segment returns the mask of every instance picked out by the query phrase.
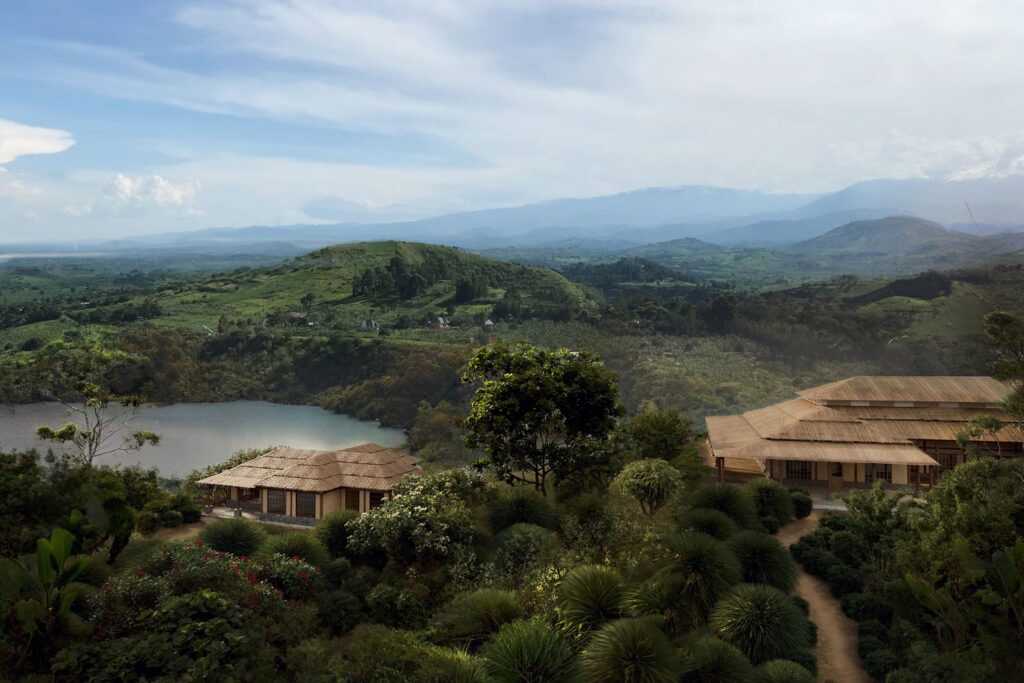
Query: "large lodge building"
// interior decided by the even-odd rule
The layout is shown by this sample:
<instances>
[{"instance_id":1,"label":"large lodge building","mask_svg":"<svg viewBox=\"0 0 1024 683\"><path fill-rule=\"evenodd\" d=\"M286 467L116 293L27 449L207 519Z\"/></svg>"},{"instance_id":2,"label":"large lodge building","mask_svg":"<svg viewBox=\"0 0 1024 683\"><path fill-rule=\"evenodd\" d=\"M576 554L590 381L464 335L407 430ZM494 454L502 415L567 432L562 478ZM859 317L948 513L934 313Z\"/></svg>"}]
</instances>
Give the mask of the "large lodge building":
<instances>
[{"instance_id":1,"label":"large lodge building","mask_svg":"<svg viewBox=\"0 0 1024 683\"><path fill-rule=\"evenodd\" d=\"M1005 423L997 434L982 436L977 444L983 451L1006 457L1024 456L1024 431L1003 412L1001 402L1011 390L1008 384L986 377L876 377L860 376L801 391L796 399L733 416L707 417L707 425L710 449L720 480L765 476L797 485L813 485L833 490L863 486L882 480L893 485L920 487L933 485L944 471L962 463L968 455L956 444L956 433L969 418L982 414L995 416Z\"/></svg>"}]
</instances>

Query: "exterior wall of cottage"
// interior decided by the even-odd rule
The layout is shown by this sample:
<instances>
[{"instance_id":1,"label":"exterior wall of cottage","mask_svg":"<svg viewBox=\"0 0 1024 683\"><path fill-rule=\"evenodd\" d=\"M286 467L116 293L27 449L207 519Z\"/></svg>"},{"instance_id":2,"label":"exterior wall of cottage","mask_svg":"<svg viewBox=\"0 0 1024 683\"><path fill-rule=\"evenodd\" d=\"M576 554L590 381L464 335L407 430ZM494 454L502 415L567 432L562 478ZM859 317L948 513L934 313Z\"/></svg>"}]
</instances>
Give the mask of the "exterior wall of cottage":
<instances>
[{"instance_id":1,"label":"exterior wall of cottage","mask_svg":"<svg viewBox=\"0 0 1024 683\"><path fill-rule=\"evenodd\" d=\"M321 518L330 513L344 508L344 489L336 489L331 491L326 492L321 495Z\"/></svg>"}]
</instances>

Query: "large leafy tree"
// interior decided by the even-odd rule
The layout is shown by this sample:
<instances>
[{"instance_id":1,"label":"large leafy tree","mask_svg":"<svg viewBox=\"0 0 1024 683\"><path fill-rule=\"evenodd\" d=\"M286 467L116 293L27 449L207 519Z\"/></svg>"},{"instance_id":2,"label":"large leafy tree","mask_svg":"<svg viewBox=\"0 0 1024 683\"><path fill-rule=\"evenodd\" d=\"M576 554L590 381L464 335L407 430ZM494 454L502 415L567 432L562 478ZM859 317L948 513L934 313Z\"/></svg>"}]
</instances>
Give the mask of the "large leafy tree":
<instances>
[{"instance_id":1,"label":"large leafy tree","mask_svg":"<svg viewBox=\"0 0 1024 683\"><path fill-rule=\"evenodd\" d=\"M549 475L564 479L586 469L589 454L596 452L614 427L616 418L622 411L618 398L617 379L591 354L563 349L552 351L525 345L496 345L480 349L470 360L464 382L482 382L475 392L465 424L468 448L482 448L487 455L487 462L504 482L531 484L545 494Z\"/></svg>"},{"instance_id":2,"label":"large leafy tree","mask_svg":"<svg viewBox=\"0 0 1024 683\"><path fill-rule=\"evenodd\" d=\"M83 464L90 468L95 459L112 453L139 450L146 445L157 445L160 436L150 431L131 429L145 394L143 386L138 382L135 367L141 360L126 352L106 347L97 339L83 339L75 341L59 340L45 346L36 357L34 369L47 397L63 404L72 420L60 427L40 426L36 435L42 440L72 447Z\"/></svg>"}]
</instances>

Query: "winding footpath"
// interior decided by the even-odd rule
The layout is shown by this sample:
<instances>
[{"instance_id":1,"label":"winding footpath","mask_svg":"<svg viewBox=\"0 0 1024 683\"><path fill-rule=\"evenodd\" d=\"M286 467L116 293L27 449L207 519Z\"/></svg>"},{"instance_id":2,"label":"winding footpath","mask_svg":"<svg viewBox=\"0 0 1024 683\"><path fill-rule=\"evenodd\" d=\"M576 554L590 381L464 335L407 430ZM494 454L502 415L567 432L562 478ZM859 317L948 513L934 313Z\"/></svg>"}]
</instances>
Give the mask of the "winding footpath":
<instances>
[{"instance_id":1,"label":"winding footpath","mask_svg":"<svg viewBox=\"0 0 1024 683\"><path fill-rule=\"evenodd\" d=\"M817 626L818 641L811 651L818 659L818 681L841 683L872 683L872 679L863 670L857 651L857 635L856 622L850 619L842 612L840 602L832 596L825 581L805 573L798 563L799 572L795 593L808 602L810 617ZM816 528L821 510L815 509L807 518L795 520L781 529L776 537L787 547Z\"/></svg>"}]
</instances>

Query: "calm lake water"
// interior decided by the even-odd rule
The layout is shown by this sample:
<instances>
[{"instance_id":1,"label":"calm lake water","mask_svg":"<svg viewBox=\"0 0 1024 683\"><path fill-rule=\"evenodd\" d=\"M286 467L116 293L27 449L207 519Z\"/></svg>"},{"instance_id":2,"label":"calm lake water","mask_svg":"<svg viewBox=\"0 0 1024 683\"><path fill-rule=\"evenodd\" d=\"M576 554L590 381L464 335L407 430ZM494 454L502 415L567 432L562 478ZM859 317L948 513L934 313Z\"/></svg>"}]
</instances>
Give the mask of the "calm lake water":
<instances>
[{"instance_id":1,"label":"calm lake water","mask_svg":"<svg viewBox=\"0 0 1024 683\"><path fill-rule=\"evenodd\" d=\"M160 445L129 453L118 453L99 459L98 464L137 464L147 467L157 467L164 476L182 476L194 469L223 461L237 450L275 445L314 449L336 449L368 442L397 447L405 438L401 430L386 428L311 406L293 406L254 401L237 401L226 403L185 403L141 409L138 418L131 424L134 430L151 430L161 435ZM0 451L23 450L35 447L44 453L48 446L35 438L35 429L44 423L56 427L69 421L65 408L53 402L23 405L0 404Z\"/></svg>"}]
</instances>

